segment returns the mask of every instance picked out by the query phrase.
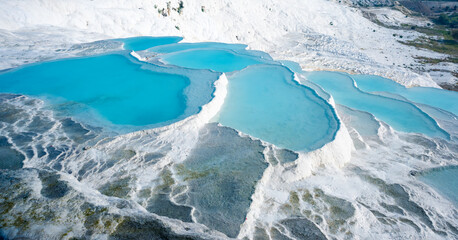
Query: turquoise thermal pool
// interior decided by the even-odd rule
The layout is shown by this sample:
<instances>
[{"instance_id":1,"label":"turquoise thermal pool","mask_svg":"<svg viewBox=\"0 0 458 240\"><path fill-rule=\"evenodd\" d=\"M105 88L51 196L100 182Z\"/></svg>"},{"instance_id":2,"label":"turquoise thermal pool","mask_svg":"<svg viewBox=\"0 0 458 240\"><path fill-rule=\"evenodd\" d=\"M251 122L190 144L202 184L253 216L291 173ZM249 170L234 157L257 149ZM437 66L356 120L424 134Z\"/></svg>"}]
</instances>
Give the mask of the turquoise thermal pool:
<instances>
[{"instance_id":1,"label":"turquoise thermal pool","mask_svg":"<svg viewBox=\"0 0 458 240\"><path fill-rule=\"evenodd\" d=\"M148 50L149 52L164 53L169 53L183 51L187 50L202 49L220 49L231 50L242 51L246 52L245 47L246 49L246 45L240 44L230 44L214 42L204 42L200 43L181 43L162 45L154 47L149 48Z\"/></svg>"},{"instance_id":2,"label":"turquoise thermal pool","mask_svg":"<svg viewBox=\"0 0 458 240\"><path fill-rule=\"evenodd\" d=\"M121 39L115 39L115 41L119 41L124 43L124 49L136 51L143 50L161 45L171 44L180 42L183 38L181 37L153 37L146 36L142 37L125 38Z\"/></svg>"},{"instance_id":3,"label":"turquoise thermal pool","mask_svg":"<svg viewBox=\"0 0 458 240\"><path fill-rule=\"evenodd\" d=\"M256 65L247 68L229 77L228 95L217 120L222 124L233 128L281 147L293 150L310 150L317 149L333 139L338 128L339 122L332 107L325 101L316 95L314 91L295 82L293 73L283 66L275 65Z\"/></svg>"},{"instance_id":4,"label":"turquoise thermal pool","mask_svg":"<svg viewBox=\"0 0 458 240\"><path fill-rule=\"evenodd\" d=\"M240 70L250 65L265 63L264 60L258 57L236 53L233 50L221 49L203 48L201 49L194 49L170 53L163 56L161 58L164 62L182 67L200 69L209 69L220 72L230 72Z\"/></svg>"},{"instance_id":5,"label":"turquoise thermal pool","mask_svg":"<svg viewBox=\"0 0 458 240\"><path fill-rule=\"evenodd\" d=\"M449 138L449 134L439 127L435 120L411 103L397 99L367 93L362 91L355 86L352 78L345 74L333 72L311 72L307 74L307 79L321 86L326 91L331 94L337 103L353 108L371 113L377 118L387 123L397 130L408 132L417 132L436 137Z\"/></svg>"},{"instance_id":6,"label":"turquoise thermal pool","mask_svg":"<svg viewBox=\"0 0 458 240\"><path fill-rule=\"evenodd\" d=\"M189 84L189 79L181 75L169 74L156 72L142 68L142 64L129 56L120 54L109 54L100 56L60 60L32 65L6 72L0 75L0 92L27 94L45 98L61 106L68 107L73 107L72 114L93 110L104 119L114 124L131 125L136 126L154 124L175 119L184 113L186 105L184 90Z\"/></svg>"},{"instance_id":7,"label":"turquoise thermal pool","mask_svg":"<svg viewBox=\"0 0 458 240\"><path fill-rule=\"evenodd\" d=\"M458 94L457 92L434 88L422 87L417 87L407 88L391 80L377 76L371 75L351 75L360 90L368 92L386 92L396 94L406 98L411 101L418 103L426 104L435 107L437 107L450 112L458 116Z\"/></svg>"}]
</instances>

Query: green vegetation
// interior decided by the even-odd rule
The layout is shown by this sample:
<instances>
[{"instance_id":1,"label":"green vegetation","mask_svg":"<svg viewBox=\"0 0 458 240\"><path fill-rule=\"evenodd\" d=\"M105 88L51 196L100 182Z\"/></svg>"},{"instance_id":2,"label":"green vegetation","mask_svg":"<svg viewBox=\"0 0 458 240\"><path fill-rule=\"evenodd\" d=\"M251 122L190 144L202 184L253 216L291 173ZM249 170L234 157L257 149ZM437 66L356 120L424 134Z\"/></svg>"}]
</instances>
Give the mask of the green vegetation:
<instances>
[{"instance_id":1,"label":"green vegetation","mask_svg":"<svg viewBox=\"0 0 458 240\"><path fill-rule=\"evenodd\" d=\"M315 205L316 203L313 198L312 194L307 190L305 190L303 196L302 194L302 199L303 201L308 203L312 205Z\"/></svg>"},{"instance_id":2,"label":"green vegetation","mask_svg":"<svg viewBox=\"0 0 458 240\"><path fill-rule=\"evenodd\" d=\"M201 171L193 171L189 169L186 168L184 164L179 164L175 166L175 170L176 170L178 175L182 176L184 179L182 180L186 181L195 179L202 178L207 176L213 172L216 172L216 169L208 169Z\"/></svg>"},{"instance_id":3,"label":"green vegetation","mask_svg":"<svg viewBox=\"0 0 458 240\"><path fill-rule=\"evenodd\" d=\"M418 58L424 63L436 64L442 62L449 62L456 63L458 60L458 29L456 29L458 22L458 13L448 14L442 14L432 19L435 24L427 24L427 26L418 26L406 24L401 24L401 26L395 26L387 25L379 21L373 13L364 12L364 16L380 26L391 29L410 31L416 31L426 35L413 40L401 40L402 36L397 34L393 34L393 37L400 38L398 41L403 44L429 50L440 53L449 55L450 57L440 59L426 58Z\"/></svg>"},{"instance_id":4,"label":"green vegetation","mask_svg":"<svg viewBox=\"0 0 458 240\"><path fill-rule=\"evenodd\" d=\"M426 35L413 40L403 41L399 41L400 43L418 48L430 50L435 52L449 55L449 57L443 58L438 58L416 57L422 63L436 64L444 62L458 63L458 43L457 39L458 35L458 31L455 29L450 29L443 25L434 25L425 27L403 24L395 29L410 30L414 30L418 32L422 33Z\"/></svg>"},{"instance_id":5,"label":"green vegetation","mask_svg":"<svg viewBox=\"0 0 458 240\"><path fill-rule=\"evenodd\" d=\"M443 59L423 57L416 57L417 61L418 59L420 63L437 64L443 62L445 62L458 63L458 58L454 57L443 58Z\"/></svg>"},{"instance_id":6,"label":"green vegetation","mask_svg":"<svg viewBox=\"0 0 458 240\"><path fill-rule=\"evenodd\" d=\"M458 29L452 29L451 32L451 36L454 38L452 39L458 40Z\"/></svg>"},{"instance_id":7,"label":"green vegetation","mask_svg":"<svg viewBox=\"0 0 458 240\"><path fill-rule=\"evenodd\" d=\"M169 169L165 169L161 174L162 184L155 187L155 191L163 191L168 189L173 185L175 184L175 180L172 173Z\"/></svg>"},{"instance_id":8,"label":"green vegetation","mask_svg":"<svg viewBox=\"0 0 458 240\"><path fill-rule=\"evenodd\" d=\"M164 8L160 9L158 9L158 13L163 16L165 16L163 17L167 16L167 13L166 13Z\"/></svg>"},{"instance_id":9,"label":"green vegetation","mask_svg":"<svg viewBox=\"0 0 458 240\"><path fill-rule=\"evenodd\" d=\"M448 14L444 14L438 15L440 16L435 19L432 20L437 24L446 26L450 28L457 28L458 26L458 13L452 13L454 14L446 15Z\"/></svg>"},{"instance_id":10,"label":"green vegetation","mask_svg":"<svg viewBox=\"0 0 458 240\"><path fill-rule=\"evenodd\" d=\"M184 5L183 1L181 1L180 0L179 5L177 9L177 11L181 16L182 10L183 12Z\"/></svg>"},{"instance_id":11,"label":"green vegetation","mask_svg":"<svg viewBox=\"0 0 458 240\"><path fill-rule=\"evenodd\" d=\"M171 10L175 11L179 14L181 15L183 11L184 7L184 2L179 0L178 7L172 7L172 3L173 2L169 1L167 2L166 3L166 8L157 8L159 7L157 5L154 5L155 10L156 9L158 9L158 13L164 17L170 16L171 14ZM179 29L178 27L175 28Z\"/></svg>"},{"instance_id":12,"label":"green vegetation","mask_svg":"<svg viewBox=\"0 0 458 240\"><path fill-rule=\"evenodd\" d=\"M112 181L111 181L102 186L99 190L102 194L109 196L112 196L122 198L127 198L131 190L130 183L133 180L129 177L125 177Z\"/></svg>"},{"instance_id":13,"label":"green vegetation","mask_svg":"<svg viewBox=\"0 0 458 240\"><path fill-rule=\"evenodd\" d=\"M453 57L446 59L456 59L458 56L458 43L454 40L439 40L428 38L422 37L420 37L416 39L411 41L407 41L405 42L401 41L401 43L419 48L428 49L432 51L449 55Z\"/></svg>"},{"instance_id":14,"label":"green vegetation","mask_svg":"<svg viewBox=\"0 0 458 240\"><path fill-rule=\"evenodd\" d=\"M426 35L410 41L399 41L406 45L413 46L417 48L427 49L432 51L449 55L449 57L439 59L422 57L418 57L421 63L437 64L443 62L458 63L458 43L457 39L458 35L458 31L455 29L448 29L447 26L437 25L427 27L412 26L404 24L405 25L400 26L405 29L409 27L414 27L415 31L422 33Z\"/></svg>"},{"instance_id":15,"label":"green vegetation","mask_svg":"<svg viewBox=\"0 0 458 240\"><path fill-rule=\"evenodd\" d=\"M170 1L166 3L167 9L167 15L170 15L171 6L171 2Z\"/></svg>"},{"instance_id":16,"label":"green vegetation","mask_svg":"<svg viewBox=\"0 0 458 240\"><path fill-rule=\"evenodd\" d=\"M299 197L297 192L293 191L290 192L289 200L290 204L294 205L298 205L299 203Z\"/></svg>"}]
</instances>

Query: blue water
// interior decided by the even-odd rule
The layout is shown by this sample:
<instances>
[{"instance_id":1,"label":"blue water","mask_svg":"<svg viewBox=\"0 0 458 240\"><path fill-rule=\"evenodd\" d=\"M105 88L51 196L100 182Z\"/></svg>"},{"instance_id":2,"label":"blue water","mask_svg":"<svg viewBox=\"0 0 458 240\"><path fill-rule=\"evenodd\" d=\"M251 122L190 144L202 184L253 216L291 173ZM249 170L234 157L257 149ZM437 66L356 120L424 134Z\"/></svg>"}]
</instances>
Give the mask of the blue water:
<instances>
[{"instance_id":1,"label":"blue water","mask_svg":"<svg viewBox=\"0 0 458 240\"><path fill-rule=\"evenodd\" d=\"M389 79L372 75L352 75L352 77L355 81L360 89L367 92L375 92L382 91L400 95L412 101L425 104L443 109L452 113L458 116L458 93L451 91L441 89L425 87L417 87L407 88Z\"/></svg>"},{"instance_id":2,"label":"blue water","mask_svg":"<svg viewBox=\"0 0 458 240\"><path fill-rule=\"evenodd\" d=\"M303 73L302 69L300 65L300 64L297 63L292 61L286 60L280 60L279 62L283 65L290 69L292 71L296 73Z\"/></svg>"},{"instance_id":3,"label":"blue water","mask_svg":"<svg viewBox=\"0 0 458 240\"><path fill-rule=\"evenodd\" d=\"M228 95L217 119L221 124L234 128L245 133L284 148L295 150L310 150L318 148L333 139L338 127L338 120L330 106L310 89L300 85L293 81L293 73L267 56L258 52L245 50L246 46L216 43L189 43L187 44L172 44L155 47L148 50L153 52L166 53L160 57L166 63L188 68L203 69L210 69L215 71L226 72L241 71L229 76ZM258 65L266 63L274 63L274 65Z\"/></svg>"},{"instance_id":4,"label":"blue water","mask_svg":"<svg viewBox=\"0 0 458 240\"><path fill-rule=\"evenodd\" d=\"M452 166L450 167L440 168L436 169L432 169L421 174L419 179L431 186L451 200L458 207L458 166Z\"/></svg>"},{"instance_id":5,"label":"blue water","mask_svg":"<svg viewBox=\"0 0 458 240\"><path fill-rule=\"evenodd\" d=\"M30 65L0 74L0 92L25 94L47 99L61 106L71 106L76 109L71 110L71 114L93 110L104 119L114 124L130 125L137 126L155 124L175 119L185 112L186 102L184 90L189 84L189 79L180 75L161 73L143 69L143 65L127 55L114 53L99 56L61 60Z\"/></svg>"},{"instance_id":6,"label":"blue water","mask_svg":"<svg viewBox=\"0 0 458 240\"><path fill-rule=\"evenodd\" d=\"M230 72L242 69L250 65L259 64L264 63L264 60L253 56L236 53L235 51L223 49L190 49L192 50L181 51L168 54L162 56L162 60L167 63L179 66L188 68L203 69L209 69L220 72Z\"/></svg>"},{"instance_id":7,"label":"blue water","mask_svg":"<svg viewBox=\"0 0 458 240\"><path fill-rule=\"evenodd\" d=\"M281 147L293 150L310 150L318 148L333 139L339 124L334 112L328 104L311 90L293 81L293 73L283 66L275 65L256 65L245 69L235 74L229 78L228 93L225 102L217 119L220 123Z\"/></svg>"},{"instance_id":8,"label":"blue water","mask_svg":"<svg viewBox=\"0 0 458 240\"><path fill-rule=\"evenodd\" d=\"M173 53L190 50L225 50L237 53L239 55L245 55L257 58L257 59L272 63L274 62L270 55L264 52L255 50L247 50L247 45L241 44L231 44L215 42L202 42L198 43L179 43L164 45L159 46L148 49L148 51L153 52L164 54ZM198 54L200 52L194 52Z\"/></svg>"},{"instance_id":9,"label":"blue water","mask_svg":"<svg viewBox=\"0 0 458 240\"><path fill-rule=\"evenodd\" d=\"M120 41L124 43L124 49L129 50L137 51L144 50L157 46L162 45L177 43L183 39L182 37L154 37L144 36L142 37L136 37L119 39L115 39L116 41Z\"/></svg>"},{"instance_id":10,"label":"blue water","mask_svg":"<svg viewBox=\"0 0 458 240\"><path fill-rule=\"evenodd\" d=\"M149 49L147 50L151 52L164 53L169 53L182 51L194 49L225 49L239 51L245 51L246 45L240 44L230 44L215 42L201 42L199 43L183 43L173 44L163 45L155 47Z\"/></svg>"},{"instance_id":11,"label":"blue water","mask_svg":"<svg viewBox=\"0 0 458 240\"><path fill-rule=\"evenodd\" d=\"M441 129L433 119L414 105L410 103L396 99L370 94L362 91L355 87L352 78L345 74L333 72L311 72L306 74L308 79L324 88L327 92L331 94L337 103L356 109L372 113L376 117L392 126L394 129L407 132L416 132L435 137L449 138L448 133Z\"/></svg>"},{"instance_id":12,"label":"blue water","mask_svg":"<svg viewBox=\"0 0 458 240\"><path fill-rule=\"evenodd\" d=\"M206 92L211 92L210 82L197 82L190 87L190 78L177 72L190 71L203 71L191 69L209 69L219 72L235 72L228 75L229 82L227 98L218 120L223 124L282 147L294 150L308 150L315 149L332 140L339 124L333 109L322 99L328 97L322 88L333 96L337 103L356 109L369 112L379 119L389 124L396 130L423 133L431 136L449 138L448 134L440 128L434 120L414 105L406 101L364 92L355 87L351 78L344 74L325 72L303 73L298 64L288 61L274 62L268 54L244 49L246 45L218 43L176 43L183 39L179 37L138 37L115 40L125 42L125 49L156 51L163 62L185 68L170 68L164 73L145 68L146 64L139 62L124 52L35 64L12 70L0 74L0 92L6 92L24 94L45 98L73 114L88 111L113 124L137 126L144 126L170 122L198 112L198 108L210 100L201 96L203 87ZM359 86L366 91L384 91L390 94L398 94L412 100L443 108L453 112L456 108L456 93L428 88L417 88L407 89L389 80L372 76L354 76ZM293 74L290 70L306 74L311 81L307 86L301 86L293 80ZM185 112L191 100L202 98L196 106L196 110ZM185 90L193 92L188 97ZM204 72L197 72L200 77Z\"/></svg>"}]
</instances>

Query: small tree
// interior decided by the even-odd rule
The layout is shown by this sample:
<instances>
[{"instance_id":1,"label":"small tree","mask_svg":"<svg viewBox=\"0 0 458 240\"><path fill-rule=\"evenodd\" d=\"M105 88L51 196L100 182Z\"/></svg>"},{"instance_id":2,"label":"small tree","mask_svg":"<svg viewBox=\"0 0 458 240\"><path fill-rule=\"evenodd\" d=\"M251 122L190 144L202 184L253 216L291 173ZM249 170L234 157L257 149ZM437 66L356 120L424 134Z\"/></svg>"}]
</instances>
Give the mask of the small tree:
<instances>
[{"instance_id":1,"label":"small tree","mask_svg":"<svg viewBox=\"0 0 458 240\"><path fill-rule=\"evenodd\" d=\"M170 15L171 7L171 2L170 1L166 3L167 5L167 14Z\"/></svg>"},{"instance_id":2,"label":"small tree","mask_svg":"<svg viewBox=\"0 0 458 240\"><path fill-rule=\"evenodd\" d=\"M458 29L455 29L451 30L451 36L456 40L458 40Z\"/></svg>"},{"instance_id":3,"label":"small tree","mask_svg":"<svg viewBox=\"0 0 458 240\"><path fill-rule=\"evenodd\" d=\"M438 20L436 20L438 24L444 25L448 25L450 21L450 20L449 16L445 14L441 14L437 19Z\"/></svg>"},{"instance_id":4,"label":"small tree","mask_svg":"<svg viewBox=\"0 0 458 240\"><path fill-rule=\"evenodd\" d=\"M182 11L184 7L184 5L183 1L180 1L179 4L177 11L181 16Z\"/></svg>"}]
</instances>

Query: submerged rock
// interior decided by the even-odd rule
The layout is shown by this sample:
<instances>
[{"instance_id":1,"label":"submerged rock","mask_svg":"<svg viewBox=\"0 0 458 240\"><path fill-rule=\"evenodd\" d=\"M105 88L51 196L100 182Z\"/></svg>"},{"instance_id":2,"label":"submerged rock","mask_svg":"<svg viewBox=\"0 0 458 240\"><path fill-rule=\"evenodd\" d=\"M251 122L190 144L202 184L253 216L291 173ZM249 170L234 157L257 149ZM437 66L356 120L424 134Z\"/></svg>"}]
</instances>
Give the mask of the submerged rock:
<instances>
[{"instance_id":1,"label":"submerged rock","mask_svg":"<svg viewBox=\"0 0 458 240\"><path fill-rule=\"evenodd\" d=\"M186 161L177 167L178 174L188 186L185 203L195 208L194 217L200 223L224 233L230 237L236 237L245 218L251 202L251 197L254 192L256 183L261 177L267 165L262 153L264 148L260 141L255 141L247 137L240 137L236 131L230 128L218 126L217 124L208 124L201 130L198 143Z\"/></svg>"},{"instance_id":2,"label":"submerged rock","mask_svg":"<svg viewBox=\"0 0 458 240\"><path fill-rule=\"evenodd\" d=\"M315 224L309 220L305 218L289 218L291 219L287 219L280 221L281 224L285 226L294 237L298 239L307 239L322 240L322 239L326 240L327 238Z\"/></svg>"}]
</instances>

